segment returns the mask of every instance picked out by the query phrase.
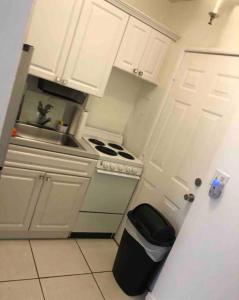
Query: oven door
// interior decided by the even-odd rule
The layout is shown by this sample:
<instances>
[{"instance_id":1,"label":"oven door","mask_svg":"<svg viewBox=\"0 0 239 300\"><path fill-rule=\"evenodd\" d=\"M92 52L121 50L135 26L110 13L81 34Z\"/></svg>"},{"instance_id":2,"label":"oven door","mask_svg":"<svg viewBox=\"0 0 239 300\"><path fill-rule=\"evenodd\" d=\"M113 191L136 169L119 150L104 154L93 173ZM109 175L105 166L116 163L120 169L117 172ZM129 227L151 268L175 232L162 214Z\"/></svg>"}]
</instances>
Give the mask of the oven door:
<instances>
[{"instance_id":1,"label":"oven door","mask_svg":"<svg viewBox=\"0 0 239 300\"><path fill-rule=\"evenodd\" d=\"M139 180L139 177L121 174L101 170L97 170L96 174L93 177L87 192L85 200L81 209L81 211L88 212L98 212L107 213L124 214L130 200L133 194Z\"/></svg>"}]
</instances>

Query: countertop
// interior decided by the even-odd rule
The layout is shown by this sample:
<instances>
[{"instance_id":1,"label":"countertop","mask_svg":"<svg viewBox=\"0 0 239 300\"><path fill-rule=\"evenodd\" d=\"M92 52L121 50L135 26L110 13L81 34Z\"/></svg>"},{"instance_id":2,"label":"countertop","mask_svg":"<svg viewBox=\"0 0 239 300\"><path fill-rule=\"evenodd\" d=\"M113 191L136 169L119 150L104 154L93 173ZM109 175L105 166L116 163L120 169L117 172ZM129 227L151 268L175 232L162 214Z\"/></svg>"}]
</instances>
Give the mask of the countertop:
<instances>
[{"instance_id":1,"label":"countertop","mask_svg":"<svg viewBox=\"0 0 239 300\"><path fill-rule=\"evenodd\" d=\"M54 152L77 156L87 158L94 159L98 159L99 157L98 153L91 147L82 139L77 139L78 143L81 144L79 148L75 147L65 146L55 144L38 140L19 137L11 137L10 141L10 145L11 144L22 146L44 150Z\"/></svg>"}]
</instances>

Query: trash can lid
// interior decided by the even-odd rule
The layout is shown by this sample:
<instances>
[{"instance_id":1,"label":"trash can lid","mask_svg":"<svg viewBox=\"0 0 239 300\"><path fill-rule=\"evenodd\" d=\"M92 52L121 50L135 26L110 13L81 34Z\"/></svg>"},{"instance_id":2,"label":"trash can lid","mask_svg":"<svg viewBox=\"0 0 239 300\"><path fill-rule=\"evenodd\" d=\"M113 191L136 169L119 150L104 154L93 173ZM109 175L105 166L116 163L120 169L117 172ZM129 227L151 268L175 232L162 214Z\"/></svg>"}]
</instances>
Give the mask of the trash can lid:
<instances>
[{"instance_id":1,"label":"trash can lid","mask_svg":"<svg viewBox=\"0 0 239 300\"><path fill-rule=\"evenodd\" d=\"M145 203L138 206L132 210L128 212L128 217L129 219L135 227L146 240L152 244L164 247L172 246L175 240L175 231L173 227L165 217L158 211L150 205Z\"/></svg>"}]
</instances>

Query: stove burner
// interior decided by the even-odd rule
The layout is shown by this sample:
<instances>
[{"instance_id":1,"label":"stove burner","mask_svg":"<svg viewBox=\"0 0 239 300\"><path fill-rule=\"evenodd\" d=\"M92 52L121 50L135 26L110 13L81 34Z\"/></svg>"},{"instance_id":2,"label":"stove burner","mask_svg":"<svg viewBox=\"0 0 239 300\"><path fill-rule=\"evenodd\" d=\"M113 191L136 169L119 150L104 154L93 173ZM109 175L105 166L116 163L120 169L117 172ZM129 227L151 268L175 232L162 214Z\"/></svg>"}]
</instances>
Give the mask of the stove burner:
<instances>
[{"instance_id":1,"label":"stove burner","mask_svg":"<svg viewBox=\"0 0 239 300\"><path fill-rule=\"evenodd\" d=\"M112 143L108 143L109 146L117 150L124 150L123 147L122 147L119 145Z\"/></svg>"},{"instance_id":2,"label":"stove burner","mask_svg":"<svg viewBox=\"0 0 239 300\"><path fill-rule=\"evenodd\" d=\"M96 139L90 138L89 141L94 144L97 145L101 146L105 146L106 145L102 142Z\"/></svg>"},{"instance_id":3,"label":"stove burner","mask_svg":"<svg viewBox=\"0 0 239 300\"><path fill-rule=\"evenodd\" d=\"M109 148L102 146L96 146L95 148L99 151L105 154L107 154L111 156L117 156L117 153L113 150Z\"/></svg>"},{"instance_id":4,"label":"stove burner","mask_svg":"<svg viewBox=\"0 0 239 300\"><path fill-rule=\"evenodd\" d=\"M130 160L135 160L135 158L131 155L130 154L125 152L119 151L118 154L123 157Z\"/></svg>"}]
</instances>

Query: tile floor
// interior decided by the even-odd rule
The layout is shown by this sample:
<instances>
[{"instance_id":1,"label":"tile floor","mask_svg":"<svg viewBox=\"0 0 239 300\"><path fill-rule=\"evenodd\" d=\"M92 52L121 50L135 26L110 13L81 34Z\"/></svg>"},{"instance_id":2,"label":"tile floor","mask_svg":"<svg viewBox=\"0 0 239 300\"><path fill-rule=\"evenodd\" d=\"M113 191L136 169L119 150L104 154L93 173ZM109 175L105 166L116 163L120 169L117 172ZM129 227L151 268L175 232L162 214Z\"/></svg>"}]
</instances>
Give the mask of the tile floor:
<instances>
[{"instance_id":1,"label":"tile floor","mask_svg":"<svg viewBox=\"0 0 239 300\"><path fill-rule=\"evenodd\" d=\"M117 250L117 244L112 240L94 240L84 239L78 240L71 239L67 240L38 240L0 241L0 300L12 300L14 299L23 300L122 300L133 299L142 300L145 296L133 297L129 297L122 292L115 281L111 271Z\"/></svg>"}]
</instances>

